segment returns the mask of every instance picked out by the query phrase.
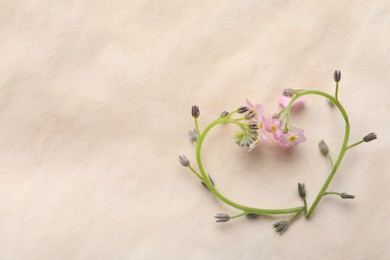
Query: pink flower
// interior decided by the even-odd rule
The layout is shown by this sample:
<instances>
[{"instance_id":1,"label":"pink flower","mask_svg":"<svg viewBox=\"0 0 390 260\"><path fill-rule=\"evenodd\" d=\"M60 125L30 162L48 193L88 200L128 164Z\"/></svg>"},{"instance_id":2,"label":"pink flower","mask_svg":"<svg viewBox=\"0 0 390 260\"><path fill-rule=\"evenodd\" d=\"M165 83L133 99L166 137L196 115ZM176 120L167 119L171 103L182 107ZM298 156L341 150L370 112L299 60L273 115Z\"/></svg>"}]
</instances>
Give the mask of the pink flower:
<instances>
[{"instance_id":1,"label":"pink flower","mask_svg":"<svg viewBox=\"0 0 390 260\"><path fill-rule=\"evenodd\" d=\"M262 119L264 111L264 109L263 105L259 104L254 105L247 99L246 98L245 104L249 109L254 111L256 120L260 122Z\"/></svg>"},{"instance_id":2,"label":"pink flower","mask_svg":"<svg viewBox=\"0 0 390 260\"><path fill-rule=\"evenodd\" d=\"M306 139L304 135L303 134L303 129L297 129L299 128L292 130L280 137L279 145L284 147L288 147L295 146L299 143L306 141Z\"/></svg>"},{"instance_id":3,"label":"pink flower","mask_svg":"<svg viewBox=\"0 0 390 260\"><path fill-rule=\"evenodd\" d=\"M247 98L245 101L245 106L249 108L249 110L253 112L255 115L253 119L256 121L251 123L257 123L259 128L255 130L255 133L256 139L249 147L249 151L250 151L255 148L258 144L266 140L267 138L265 134L265 118L263 117L264 109L263 105L259 104L253 105L255 104L251 103Z\"/></svg>"},{"instance_id":4,"label":"pink flower","mask_svg":"<svg viewBox=\"0 0 390 260\"><path fill-rule=\"evenodd\" d=\"M273 138L274 142L279 142L284 133L282 129L281 131L282 121L278 119L271 119L273 118L266 120L266 131L273 134Z\"/></svg>"},{"instance_id":5,"label":"pink flower","mask_svg":"<svg viewBox=\"0 0 390 260\"><path fill-rule=\"evenodd\" d=\"M265 125L266 120L263 116L259 122L252 122L258 124L258 128L260 128L256 131L258 131L256 134L256 139L249 147L249 151L253 150L258 144L266 140L267 138L265 134Z\"/></svg>"},{"instance_id":6,"label":"pink flower","mask_svg":"<svg viewBox=\"0 0 390 260\"><path fill-rule=\"evenodd\" d=\"M291 107L292 110L298 110L302 108L303 108L304 102L304 101L301 97L294 101L294 102ZM282 95L279 99L279 105L281 105L283 107L287 107L292 98L292 97Z\"/></svg>"},{"instance_id":7,"label":"pink flower","mask_svg":"<svg viewBox=\"0 0 390 260\"><path fill-rule=\"evenodd\" d=\"M267 139L266 135L265 134L266 128L265 130L266 123L266 119L263 117L262 117L258 124L259 124L259 137L260 141L263 141Z\"/></svg>"}]
</instances>

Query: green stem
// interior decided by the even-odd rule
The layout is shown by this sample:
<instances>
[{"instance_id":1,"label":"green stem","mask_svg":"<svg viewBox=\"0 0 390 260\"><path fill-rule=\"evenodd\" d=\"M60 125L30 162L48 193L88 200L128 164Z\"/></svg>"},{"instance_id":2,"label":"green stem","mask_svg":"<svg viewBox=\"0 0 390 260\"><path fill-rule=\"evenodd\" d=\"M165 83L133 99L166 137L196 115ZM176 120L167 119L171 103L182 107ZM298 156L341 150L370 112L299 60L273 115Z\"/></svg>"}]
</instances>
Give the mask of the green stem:
<instances>
[{"instance_id":1,"label":"green stem","mask_svg":"<svg viewBox=\"0 0 390 260\"><path fill-rule=\"evenodd\" d=\"M244 212L243 213L236 215L230 217L230 219L232 219L240 217L244 215L248 215L246 214L248 213Z\"/></svg>"},{"instance_id":2,"label":"green stem","mask_svg":"<svg viewBox=\"0 0 390 260\"><path fill-rule=\"evenodd\" d=\"M332 158L329 154L329 153L326 155L330 163L332 168L334 167L333 159Z\"/></svg>"},{"instance_id":3,"label":"green stem","mask_svg":"<svg viewBox=\"0 0 390 260\"><path fill-rule=\"evenodd\" d=\"M330 195L336 195L340 196L341 194L337 192L325 192L323 196Z\"/></svg>"},{"instance_id":4,"label":"green stem","mask_svg":"<svg viewBox=\"0 0 390 260\"><path fill-rule=\"evenodd\" d=\"M196 155L199 170L202 176L203 176L204 182L211 192L219 199L225 203L237 209L239 209L249 214L265 215L280 214L284 214L299 213L304 211L304 207L299 207L283 209L262 209L250 207L245 206L232 201L223 196L212 184L208 179L202 164L201 155L201 150L203 142L206 136L210 130L214 127L219 124L230 122L235 124L236 122L223 118L219 118L213 122L208 125L204 130L202 134L198 136L198 140L197 144Z\"/></svg>"},{"instance_id":5,"label":"green stem","mask_svg":"<svg viewBox=\"0 0 390 260\"><path fill-rule=\"evenodd\" d=\"M203 180L203 179L201 175L195 171L191 165L189 165L188 167L202 182Z\"/></svg>"},{"instance_id":6,"label":"green stem","mask_svg":"<svg viewBox=\"0 0 390 260\"><path fill-rule=\"evenodd\" d=\"M341 113L345 121L345 131L343 143L337 159L328 177L322 187L316 198L306 215L306 218L310 218L320 201L324 195L334 176L348 148L348 143L350 128L348 116L345 110L338 100L338 99L326 93L320 91L312 90L306 90L302 91L297 91L297 93L292 99L288 105L286 109L286 113L290 113L291 107L295 100L302 96L310 94L319 95L324 97L328 99L335 104ZM336 91L336 95L337 97L337 89Z\"/></svg>"},{"instance_id":7,"label":"green stem","mask_svg":"<svg viewBox=\"0 0 390 260\"><path fill-rule=\"evenodd\" d=\"M287 220L289 224L296 220L302 213L303 212L299 212L294 215L294 216Z\"/></svg>"},{"instance_id":8,"label":"green stem","mask_svg":"<svg viewBox=\"0 0 390 260\"><path fill-rule=\"evenodd\" d=\"M339 86L338 82L336 82L336 86L335 95L336 100L338 100L338 90Z\"/></svg>"},{"instance_id":9,"label":"green stem","mask_svg":"<svg viewBox=\"0 0 390 260\"><path fill-rule=\"evenodd\" d=\"M354 147L364 142L362 139L361 141L360 141L348 146L347 149L353 148Z\"/></svg>"},{"instance_id":10,"label":"green stem","mask_svg":"<svg viewBox=\"0 0 390 260\"><path fill-rule=\"evenodd\" d=\"M198 124L198 118L194 118L195 122L195 126L197 133L198 136L200 136L200 132Z\"/></svg>"}]
</instances>

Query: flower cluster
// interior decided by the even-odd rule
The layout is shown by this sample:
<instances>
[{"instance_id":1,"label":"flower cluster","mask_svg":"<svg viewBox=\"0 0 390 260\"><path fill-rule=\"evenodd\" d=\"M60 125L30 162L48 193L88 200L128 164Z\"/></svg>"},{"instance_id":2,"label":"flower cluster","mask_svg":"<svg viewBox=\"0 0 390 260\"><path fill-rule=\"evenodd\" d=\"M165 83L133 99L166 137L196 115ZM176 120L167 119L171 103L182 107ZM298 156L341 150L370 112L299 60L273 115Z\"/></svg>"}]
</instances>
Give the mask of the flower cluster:
<instances>
[{"instance_id":1,"label":"flower cluster","mask_svg":"<svg viewBox=\"0 0 390 260\"><path fill-rule=\"evenodd\" d=\"M268 139L267 134L273 135L272 136L271 140L282 147L288 147L295 146L300 143L305 141L306 139L303 133L304 131L301 129L290 126L286 120L281 120L281 116L285 110L283 109L280 113L270 117L265 115L264 110L264 106L260 104L254 104L247 99L246 98L245 105L236 110L238 113L245 114L245 119L250 120L246 128L241 127L242 131L236 134L235 139L236 143L240 146L245 146L249 148L249 151L255 148L259 144ZM292 108L295 106L302 106L303 102L303 99L298 99L292 104ZM287 92L283 97L288 98L290 103L291 98L290 93ZM287 106L289 102L281 104L284 108Z\"/></svg>"}]
</instances>

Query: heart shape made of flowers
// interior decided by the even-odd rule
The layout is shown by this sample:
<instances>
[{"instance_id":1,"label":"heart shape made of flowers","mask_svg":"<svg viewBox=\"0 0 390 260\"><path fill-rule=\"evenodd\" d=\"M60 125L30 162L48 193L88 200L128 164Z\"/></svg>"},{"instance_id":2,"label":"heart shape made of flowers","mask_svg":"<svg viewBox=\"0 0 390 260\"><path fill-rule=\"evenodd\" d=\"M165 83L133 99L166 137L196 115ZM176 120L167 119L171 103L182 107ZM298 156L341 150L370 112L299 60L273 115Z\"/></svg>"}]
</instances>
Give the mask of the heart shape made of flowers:
<instances>
[{"instance_id":1,"label":"heart shape made of flowers","mask_svg":"<svg viewBox=\"0 0 390 260\"><path fill-rule=\"evenodd\" d=\"M285 107L280 113L274 115L272 119L265 119L263 116L263 107L260 105L254 105L247 100L246 104L230 113L226 112L221 113L220 117L212 122L201 132L198 125L198 119L200 115L199 109L196 105L192 107L192 115L195 120L195 130L190 133L190 138L196 146L196 160L199 172L195 170L185 156L179 156L179 161L182 165L187 167L201 180L202 184L220 200L234 208L243 211L239 215L231 216L225 213L221 213L216 215L217 222L226 222L234 218L242 216L296 214L291 218L274 224L275 231L282 234L292 222L301 215L304 214L306 218L310 218L321 200L326 195L337 195L344 199L351 199L355 196L344 193L332 192L328 192L327 189L333 178L347 150L363 142L368 142L376 139L376 135L372 132L356 143L348 145L350 130L350 126L347 113L341 104L338 99L338 82L336 77L337 71L335 72L336 88L335 96L316 90L296 90L288 89L284 91L284 95L289 97ZM201 157L202 145L206 136L212 128L220 124L224 124L229 123L234 124L241 128L242 132L235 136L236 143L242 146L247 146L249 150L253 149L256 145L264 140L264 134L265 130L273 134L273 140L282 146L294 146L305 140L303 130L293 127L290 120L290 112L296 101L306 95L318 95L323 97L338 108L345 122L345 129L343 142L335 162L330 158L326 144L322 141L319 145L321 152L329 158L332 168L326 180L312 205L309 208L306 202L306 192L304 184L298 183L298 191L299 195L303 200L303 206L281 209L269 209L257 208L236 203L219 192L216 188L212 179L206 172L203 165ZM237 118L232 117L236 115L243 115L243 117Z\"/></svg>"}]
</instances>

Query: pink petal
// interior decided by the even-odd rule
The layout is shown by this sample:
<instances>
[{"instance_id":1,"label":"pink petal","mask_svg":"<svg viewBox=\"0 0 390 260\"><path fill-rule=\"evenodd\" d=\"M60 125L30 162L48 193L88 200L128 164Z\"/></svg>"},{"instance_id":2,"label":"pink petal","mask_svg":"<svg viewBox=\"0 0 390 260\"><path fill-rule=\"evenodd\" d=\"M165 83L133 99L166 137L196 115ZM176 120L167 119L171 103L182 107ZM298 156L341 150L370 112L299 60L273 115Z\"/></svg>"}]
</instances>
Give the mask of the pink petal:
<instances>
[{"instance_id":1,"label":"pink petal","mask_svg":"<svg viewBox=\"0 0 390 260\"><path fill-rule=\"evenodd\" d=\"M290 101L292 99L289 97L287 97L283 95L279 98L279 105L283 106L281 107L286 107Z\"/></svg>"},{"instance_id":2,"label":"pink petal","mask_svg":"<svg viewBox=\"0 0 390 260\"><path fill-rule=\"evenodd\" d=\"M295 140L298 142L302 142L306 141L306 137L302 135L300 136Z\"/></svg>"},{"instance_id":3,"label":"pink petal","mask_svg":"<svg viewBox=\"0 0 390 260\"><path fill-rule=\"evenodd\" d=\"M275 126L280 127L282 125L282 121L278 119L272 119L272 122Z\"/></svg>"},{"instance_id":4,"label":"pink petal","mask_svg":"<svg viewBox=\"0 0 390 260\"><path fill-rule=\"evenodd\" d=\"M278 131L274 132L273 138L274 142L279 142L282 138L283 140L284 134L285 133L281 130L276 130Z\"/></svg>"},{"instance_id":5,"label":"pink petal","mask_svg":"<svg viewBox=\"0 0 390 260\"><path fill-rule=\"evenodd\" d=\"M292 104L291 108L293 111L297 111L303 108L304 104L304 101L302 97L298 98L298 99L294 101L293 106Z\"/></svg>"},{"instance_id":6,"label":"pink petal","mask_svg":"<svg viewBox=\"0 0 390 260\"><path fill-rule=\"evenodd\" d=\"M288 139L284 137L279 141L279 145L284 146L290 146L290 143Z\"/></svg>"},{"instance_id":7,"label":"pink petal","mask_svg":"<svg viewBox=\"0 0 390 260\"><path fill-rule=\"evenodd\" d=\"M291 107L292 110L297 111L304 107L304 99L301 97L294 101L294 102ZM283 107L287 107L292 98L291 97L287 97L283 95L279 98L279 105L281 105Z\"/></svg>"},{"instance_id":8,"label":"pink petal","mask_svg":"<svg viewBox=\"0 0 390 260\"><path fill-rule=\"evenodd\" d=\"M304 130L302 129L297 128L293 130L292 129L292 133L297 136L303 135Z\"/></svg>"},{"instance_id":9,"label":"pink petal","mask_svg":"<svg viewBox=\"0 0 390 260\"><path fill-rule=\"evenodd\" d=\"M246 100L246 106L249 108L254 108L254 106L247 98Z\"/></svg>"}]
</instances>

